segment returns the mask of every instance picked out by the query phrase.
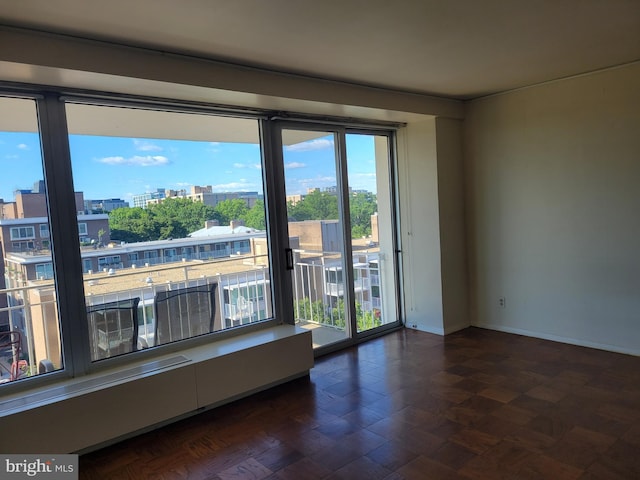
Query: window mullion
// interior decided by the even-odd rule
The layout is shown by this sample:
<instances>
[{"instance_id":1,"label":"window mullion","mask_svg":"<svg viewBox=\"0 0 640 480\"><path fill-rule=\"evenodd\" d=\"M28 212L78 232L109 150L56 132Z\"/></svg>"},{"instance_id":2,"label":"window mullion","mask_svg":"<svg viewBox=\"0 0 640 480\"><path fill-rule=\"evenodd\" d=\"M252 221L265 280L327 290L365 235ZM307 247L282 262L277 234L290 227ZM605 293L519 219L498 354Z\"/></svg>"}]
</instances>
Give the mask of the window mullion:
<instances>
[{"instance_id":1,"label":"window mullion","mask_svg":"<svg viewBox=\"0 0 640 480\"><path fill-rule=\"evenodd\" d=\"M48 94L38 101L38 114L47 198L47 205L51 230L52 258L55 276L65 369L73 376L86 373L88 366L88 328L86 318L83 281L77 222L77 213L71 167L67 125L64 104L60 102L55 94Z\"/></svg>"},{"instance_id":2,"label":"window mullion","mask_svg":"<svg viewBox=\"0 0 640 480\"><path fill-rule=\"evenodd\" d=\"M286 269L286 255L285 251L289 246L287 221L286 196L284 181L284 167L280 134L273 121L261 120L260 125L262 154L264 162L266 223L271 241L271 259L273 282L280 287L273 289L275 317L286 323L294 323L292 299L292 279L290 273Z\"/></svg>"},{"instance_id":3,"label":"window mullion","mask_svg":"<svg viewBox=\"0 0 640 480\"><path fill-rule=\"evenodd\" d=\"M350 338L354 339L357 330L353 275L353 264L352 260L353 256L352 247L350 212L347 161L346 138L345 130L342 128L337 131L336 157L338 164L337 172L338 176L337 181L340 214L342 219L343 251L343 281L345 296L344 302L348 313L348 317L350 328Z\"/></svg>"}]
</instances>

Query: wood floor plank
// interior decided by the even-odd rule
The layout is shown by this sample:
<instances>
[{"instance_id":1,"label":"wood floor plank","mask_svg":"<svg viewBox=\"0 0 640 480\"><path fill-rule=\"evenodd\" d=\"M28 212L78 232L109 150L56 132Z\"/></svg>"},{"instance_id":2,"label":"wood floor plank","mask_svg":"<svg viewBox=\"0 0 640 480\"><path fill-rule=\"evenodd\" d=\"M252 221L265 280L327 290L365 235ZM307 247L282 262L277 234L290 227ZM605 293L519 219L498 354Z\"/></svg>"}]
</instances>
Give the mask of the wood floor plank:
<instances>
[{"instance_id":1,"label":"wood floor plank","mask_svg":"<svg viewBox=\"0 0 640 480\"><path fill-rule=\"evenodd\" d=\"M292 480L335 479L391 480L434 479L640 479L640 358L475 328L469 328L445 337L404 329L319 359L308 378L302 378L80 457L80 479Z\"/></svg>"}]
</instances>

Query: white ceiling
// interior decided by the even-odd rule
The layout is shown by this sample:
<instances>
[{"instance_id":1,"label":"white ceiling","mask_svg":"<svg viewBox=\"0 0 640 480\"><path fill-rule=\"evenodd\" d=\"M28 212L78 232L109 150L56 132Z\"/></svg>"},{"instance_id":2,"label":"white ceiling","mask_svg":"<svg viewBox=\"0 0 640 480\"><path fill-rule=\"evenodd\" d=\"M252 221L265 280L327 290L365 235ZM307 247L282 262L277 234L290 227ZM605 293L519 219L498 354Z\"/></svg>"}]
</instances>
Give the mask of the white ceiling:
<instances>
[{"instance_id":1,"label":"white ceiling","mask_svg":"<svg viewBox=\"0 0 640 480\"><path fill-rule=\"evenodd\" d=\"M3 24L62 33L192 55L282 71L419 93L466 99L530 85L640 60L640 0L217 0L30 0L26 1L0 0L0 18Z\"/></svg>"}]
</instances>

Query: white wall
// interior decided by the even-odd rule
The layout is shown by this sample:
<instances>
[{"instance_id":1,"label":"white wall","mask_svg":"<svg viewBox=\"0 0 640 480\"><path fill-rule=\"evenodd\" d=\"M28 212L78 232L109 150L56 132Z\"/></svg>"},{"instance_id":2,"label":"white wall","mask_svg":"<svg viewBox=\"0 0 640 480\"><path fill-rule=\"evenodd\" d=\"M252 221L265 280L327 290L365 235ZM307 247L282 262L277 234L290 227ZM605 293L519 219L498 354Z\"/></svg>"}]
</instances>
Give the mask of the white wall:
<instances>
[{"instance_id":1,"label":"white wall","mask_svg":"<svg viewBox=\"0 0 640 480\"><path fill-rule=\"evenodd\" d=\"M466 238L464 200L464 178L462 144L463 134L462 121L448 118L437 118L436 125L437 172L439 218L442 296L444 333L448 334L466 327L470 325L468 305L468 269L466 251Z\"/></svg>"},{"instance_id":2,"label":"white wall","mask_svg":"<svg viewBox=\"0 0 640 480\"><path fill-rule=\"evenodd\" d=\"M418 122L412 122L398 132L398 166L403 278L406 326L441 335L469 326L467 275L467 264L465 247L463 162L462 157L462 126L459 120L444 118L433 118Z\"/></svg>"},{"instance_id":3,"label":"white wall","mask_svg":"<svg viewBox=\"0 0 640 480\"><path fill-rule=\"evenodd\" d=\"M465 163L467 187L466 199L472 320L475 325L619 351L640 354L640 63L474 101L469 104L465 121ZM506 308L500 308L497 301L501 295L506 298Z\"/></svg>"},{"instance_id":4,"label":"white wall","mask_svg":"<svg viewBox=\"0 0 640 480\"><path fill-rule=\"evenodd\" d=\"M403 279L406 325L433 333L443 334L442 290L440 281L439 224L437 189L437 166L435 118L420 122L412 123L398 132L398 173L402 251Z\"/></svg>"}]
</instances>

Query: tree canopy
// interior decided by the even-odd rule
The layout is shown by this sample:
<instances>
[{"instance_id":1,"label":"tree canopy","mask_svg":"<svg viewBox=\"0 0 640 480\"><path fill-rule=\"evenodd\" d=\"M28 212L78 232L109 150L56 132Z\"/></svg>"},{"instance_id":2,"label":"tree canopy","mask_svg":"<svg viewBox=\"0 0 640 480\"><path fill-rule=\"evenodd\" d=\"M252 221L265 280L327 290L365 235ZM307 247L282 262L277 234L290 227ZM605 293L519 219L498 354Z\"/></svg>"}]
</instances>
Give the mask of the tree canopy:
<instances>
[{"instance_id":1,"label":"tree canopy","mask_svg":"<svg viewBox=\"0 0 640 480\"><path fill-rule=\"evenodd\" d=\"M317 190L305 196L306 197L296 203L289 202L287 207L290 221L321 220L338 219L338 206L337 195L330 193ZM371 234L371 217L377 210L377 200L375 194L368 192L359 192L351 194L350 199L350 209L352 236L355 238Z\"/></svg>"},{"instance_id":2,"label":"tree canopy","mask_svg":"<svg viewBox=\"0 0 640 480\"><path fill-rule=\"evenodd\" d=\"M112 239L128 242L136 242L185 237L190 233L204 227L204 221L219 218L214 208L186 198L168 198L157 204L151 204L145 209L139 207L129 208L120 208L112 211L109 215L109 223Z\"/></svg>"},{"instance_id":3,"label":"tree canopy","mask_svg":"<svg viewBox=\"0 0 640 480\"><path fill-rule=\"evenodd\" d=\"M290 220L297 221L338 219L338 204L336 195L316 190L303 197L303 199L294 204L291 202L288 203L288 213Z\"/></svg>"},{"instance_id":4,"label":"tree canopy","mask_svg":"<svg viewBox=\"0 0 640 480\"><path fill-rule=\"evenodd\" d=\"M215 208L187 198L168 198L156 204L151 204L145 209L137 207L115 209L109 215L109 225L112 239L129 243L174 238L184 238L193 232L203 228L206 220L218 220L221 225L229 225L232 220L243 220L248 227L260 230L266 230L264 202L258 199L252 208L248 208L246 202L241 199L231 199L220 202ZM318 220L334 220L339 218L337 196L328 192L314 191L295 204L288 202L287 213L291 221ZM375 194L358 192L350 195L350 205L352 236L356 238L371 234L371 217L377 210L377 202Z\"/></svg>"},{"instance_id":5,"label":"tree canopy","mask_svg":"<svg viewBox=\"0 0 640 480\"><path fill-rule=\"evenodd\" d=\"M139 207L129 208L120 208L112 211L109 215L109 224L112 239L129 243L134 242L158 240L172 238L184 238L193 232L203 228L206 220L218 220L221 225L228 225L231 220L244 220L246 226L257 229L265 229L264 201L258 200L250 210L246 205L245 201L238 199L226 200L218 204L215 208L187 198L168 198L156 204L151 204L145 209Z\"/></svg>"}]
</instances>

